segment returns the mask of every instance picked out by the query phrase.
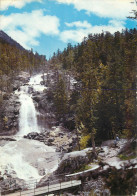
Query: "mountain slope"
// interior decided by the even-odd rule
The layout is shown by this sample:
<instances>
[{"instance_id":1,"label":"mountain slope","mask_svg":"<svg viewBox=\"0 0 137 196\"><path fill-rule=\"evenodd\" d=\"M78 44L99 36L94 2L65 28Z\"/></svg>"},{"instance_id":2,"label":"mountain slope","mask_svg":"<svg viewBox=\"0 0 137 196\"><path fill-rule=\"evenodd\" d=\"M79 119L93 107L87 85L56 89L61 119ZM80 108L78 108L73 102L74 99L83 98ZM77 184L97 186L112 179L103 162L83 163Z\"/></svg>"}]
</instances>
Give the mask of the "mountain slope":
<instances>
[{"instance_id":1,"label":"mountain slope","mask_svg":"<svg viewBox=\"0 0 137 196\"><path fill-rule=\"evenodd\" d=\"M4 32L5 31L0 30L0 42L4 42L2 41L9 43L11 45L13 45L17 48L21 50L25 50L22 46L9 36Z\"/></svg>"}]
</instances>

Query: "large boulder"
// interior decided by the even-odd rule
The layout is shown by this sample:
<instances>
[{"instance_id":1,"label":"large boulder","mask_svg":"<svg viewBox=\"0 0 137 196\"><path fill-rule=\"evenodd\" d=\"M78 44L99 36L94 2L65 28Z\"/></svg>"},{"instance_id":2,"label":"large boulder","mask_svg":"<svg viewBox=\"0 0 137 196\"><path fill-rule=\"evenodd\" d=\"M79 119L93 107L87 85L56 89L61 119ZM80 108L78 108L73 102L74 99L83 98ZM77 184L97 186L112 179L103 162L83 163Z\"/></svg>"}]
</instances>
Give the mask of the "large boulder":
<instances>
[{"instance_id":1,"label":"large boulder","mask_svg":"<svg viewBox=\"0 0 137 196\"><path fill-rule=\"evenodd\" d=\"M13 86L12 84L13 91L18 90L19 89L21 84L20 85L20 81L16 80L15 79Z\"/></svg>"},{"instance_id":2,"label":"large boulder","mask_svg":"<svg viewBox=\"0 0 137 196\"><path fill-rule=\"evenodd\" d=\"M36 95L38 96L34 96L32 97L34 101L36 101L38 104L42 98L41 95Z\"/></svg>"},{"instance_id":3,"label":"large boulder","mask_svg":"<svg viewBox=\"0 0 137 196\"><path fill-rule=\"evenodd\" d=\"M26 134L28 135L23 137L29 139L34 139L38 137L39 135L40 134L36 132L32 132L28 134Z\"/></svg>"},{"instance_id":4,"label":"large boulder","mask_svg":"<svg viewBox=\"0 0 137 196\"><path fill-rule=\"evenodd\" d=\"M101 145L103 148L104 146L113 147L114 145L114 140L106 140L108 141L103 141Z\"/></svg>"},{"instance_id":5,"label":"large boulder","mask_svg":"<svg viewBox=\"0 0 137 196\"><path fill-rule=\"evenodd\" d=\"M70 173L75 171L79 169L84 165L89 163L93 160L94 156L92 150L92 148L88 148L81 151L78 151L72 152L65 154L62 160L59 165L57 170L56 170L55 174Z\"/></svg>"},{"instance_id":6,"label":"large boulder","mask_svg":"<svg viewBox=\"0 0 137 196\"><path fill-rule=\"evenodd\" d=\"M45 100L45 94L43 93L38 93L40 92L36 93L38 92L31 94L33 95L32 98L34 100L38 103L41 101Z\"/></svg>"}]
</instances>

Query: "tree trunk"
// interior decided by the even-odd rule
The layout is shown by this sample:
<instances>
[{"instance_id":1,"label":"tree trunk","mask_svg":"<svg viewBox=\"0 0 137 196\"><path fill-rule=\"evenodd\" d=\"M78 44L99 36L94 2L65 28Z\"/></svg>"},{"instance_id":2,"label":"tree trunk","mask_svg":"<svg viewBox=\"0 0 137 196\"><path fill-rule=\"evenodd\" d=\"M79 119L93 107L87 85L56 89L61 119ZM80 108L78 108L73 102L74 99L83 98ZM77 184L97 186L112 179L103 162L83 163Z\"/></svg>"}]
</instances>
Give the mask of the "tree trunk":
<instances>
[{"instance_id":1,"label":"tree trunk","mask_svg":"<svg viewBox=\"0 0 137 196\"><path fill-rule=\"evenodd\" d=\"M98 157L95 149L95 144L94 135L92 133L91 138L93 150L94 155L97 160L97 158Z\"/></svg>"},{"instance_id":2,"label":"tree trunk","mask_svg":"<svg viewBox=\"0 0 137 196\"><path fill-rule=\"evenodd\" d=\"M79 139L78 130L76 128L76 134L77 136L78 148L80 152L80 144Z\"/></svg>"}]
</instances>

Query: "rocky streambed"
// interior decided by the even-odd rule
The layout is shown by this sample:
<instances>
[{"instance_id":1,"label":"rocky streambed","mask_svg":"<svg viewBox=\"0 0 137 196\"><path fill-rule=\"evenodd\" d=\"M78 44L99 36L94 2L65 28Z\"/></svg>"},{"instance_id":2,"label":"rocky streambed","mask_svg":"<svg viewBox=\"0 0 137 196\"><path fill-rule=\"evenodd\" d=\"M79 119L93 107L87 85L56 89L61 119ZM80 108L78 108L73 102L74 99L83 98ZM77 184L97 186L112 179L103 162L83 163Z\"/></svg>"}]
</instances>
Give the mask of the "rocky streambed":
<instances>
[{"instance_id":1,"label":"rocky streambed","mask_svg":"<svg viewBox=\"0 0 137 196\"><path fill-rule=\"evenodd\" d=\"M38 74L30 78L24 73L19 76L18 80L21 80L20 84L15 87L15 92L10 95L5 99L4 104L5 105L3 117L4 119L4 128L1 132L0 143L0 186L4 191L12 189L18 189L22 188L22 184L35 181L36 179L38 183L39 180L45 176L48 176L56 170L61 159L64 153L72 151L76 145L77 138L74 133L70 132L61 125L56 126L57 122L54 113L50 110L51 106L49 105L53 103L48 104L46 97L46 91L47 86L43 83L42 74Z\"/></svg>"},{"instance_id":2,"label":"rocky streambed","mask_svg":"<svg viewBox=\"0 0 137 196\"><path fill-rule=\"evenodd\" d=\"M104 177L109 176L109 172L113 172L113 168L121 172L125 168L136 170L136 159L133 159L130 163L127 161L121 161L118 156L118 155L127 142L126 140L121 140L117 148L112 147L113 141L109 141L105 143L100 147L96 148L98 155L98 160L95 159L91 148L85 149L81 151L75 151L77 146L78 139L74 131L70 131L64 127L62 123L58 122L54 113L52 102L49 99L49 94L47 97L47 89L54 84L54 74L56 73L51 72L48 77L48 80L43 81L41 73L30 78L25 75L24 78L20 76L25 83L21 83L22 87L17 85L15 93L5 99L5 108L3 116L4 120L4 130L1 134L0 139L0 186L4 192L26 188L31 188L31 185L34 185L35 180L37 180L37 186L47 185L49 178L51 181L56 180L60 181L63 180L66 173L68 178L75 179L81 179L83 183L82 189L84 192L94 190L94 192L101 192L105 187ZM48 81L50 77L50 83ZM108 196L110 193L108 190Z\"/></svg>"},{"instance_id":3,"label":"rocky streambed","mask_svg":"<svg viewBox=\"0 0 137 196\"><path fill-rule=\"evenodd\" d=\"M52 127L52 129L50 130L46 130L40 133L32 132L27 135L26 135L23 137L32 140L36 140L42 142L46 145L50 146L54 146L56 148L56 152L60 152L64 153L71 152L76 147L77 143L77 136L73 133L61 126L56 126L58 127Z\"/></svg>"}]
</instances>

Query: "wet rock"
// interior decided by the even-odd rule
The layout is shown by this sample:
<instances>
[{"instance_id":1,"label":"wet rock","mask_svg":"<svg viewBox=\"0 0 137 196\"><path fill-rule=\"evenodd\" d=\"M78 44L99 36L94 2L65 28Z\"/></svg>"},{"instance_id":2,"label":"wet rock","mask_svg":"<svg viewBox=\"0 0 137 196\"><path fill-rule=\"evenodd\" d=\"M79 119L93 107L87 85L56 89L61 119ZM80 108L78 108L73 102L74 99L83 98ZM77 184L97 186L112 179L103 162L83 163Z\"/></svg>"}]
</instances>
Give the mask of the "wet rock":
<instances>
[{"instance_id":1,"label":"wet rock","mask_svg":"<svg viewBox=\"0 0 137 196\"><path fill-rule=\"evenodd\" d=\"M32 96L35 96L40 95L40 92L36 92L32 93Z\"/></svg>"},{"instance_id":2,"label":"wet rock","mask_svg":"<svg viewBox=\"0 0 137 196\"><path fill-rule=\"evenodd\" d=\"M43 168L42 167L39 171L39 175L44 176L45 174L45 169Z\"/></svg>"},{"instance_id":3,"label":"wet rock","mask_svg":"<svg viewBox=\"0 0 137 196\"><path fill-rule=\"evenodd\" d=\"M43 81L41 81L40 84L43 85L46 83Z\"/></svg>"},{"instance_id":4,"label":"wet rock","mask_svg":"<svg viewBox=\"0 0 137 196\"><path fill-rule=\"evenodd\" d=\"M69 147L72 147L72 143L69 143Z\"/></svg>"},{"instance_id":5,"label":"wet rock","mask_svg":"<svg viewBox=\"0 0 137 196\"><path fill-rule=\"evenodd\" d=\"M19 110L16 109L14 112L15 115L18 115L19 114Z\"/></svg>"},{"instance_id":6,"label":"wet rock","mask_svg":"<svg viewBox=\"0 0 137 196\"><path fill-rule=\"evenodd\" d=\"M48 146L52 146L52 143L50 142L47 143Z\"/></svg>"},{"instance_id":7,"label":"wet rock","mask_svg":"<svg viewBox=\"0 0 137 196\"><path fill-rule=\"evenodd\" d=\"M38 139L39 135L37 132L32 132L23 137L29 139L33 139L37 137Z\"/></svg>"},{"instance_id":8,"label":"wet rock","mask_svg":"<svg viewBox=\"0 0 137 196\"><path fill-rule=\"evenodd\" d=\"M48 141L49 143L54 142L55 139L53 138L49 138Z\"/></svg>"},{"instance_id":9,"label":"wet rock","mask_svg":"<svg viewBox=\"0 0 137 196\"><path fill-rule=\"evenodd\" d=\"M28 93L33 93L33 89L34 91L33 87L28 87Z\"/></svg>"},{"instance_id":10,"label":"wet rock","mask_svg":"<svg viewBox=\"0 0 137 196\"><path fill-rule=\"evenodd\" d=\"M60 148L56 148L56 152L61 152L61 149Z\"/></svg>"},{"instance_id":11,"label":"wet rock","mask_svg":"<svg viewBox=\"0 0 137 196\"><path fill-rule=\"evenodd\" d=\"M36 136L32 138L27 138L30 139L40 140L39 134L38 136Z\"/></svg>"},{"instance_id":12,"label":"wet rock","mask_svg":"<svg viewBox=\"0 0 137 196\"><path fill-rule=\"evenodd\" d=\"M43 98L40 96L33 96L33 98L32 96L33 100L37 102L37 103L41 101L40 100Z\"/></svg>"},{"instance_id":13,"label":"wet rock","mask_svg":"<svg viewBox=\"0 0 137 196\"><path fill-rule=\"evenodd\" d=\"M13 91L15 91L19 89L19 86L13 86Z\"/></svg>"},{"instance_id":14,"label":"wet rock","mask_svg":"<svg viewBox=\"0 0 137 196\"><path fill-rule=\"evenodd\" d=\"M43 144L48 145L48 142L46 141L43 142L45 143Z\"/></svg>"}]
</instances>

